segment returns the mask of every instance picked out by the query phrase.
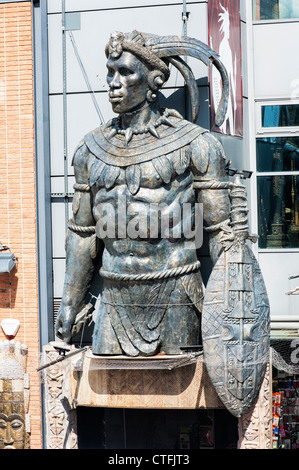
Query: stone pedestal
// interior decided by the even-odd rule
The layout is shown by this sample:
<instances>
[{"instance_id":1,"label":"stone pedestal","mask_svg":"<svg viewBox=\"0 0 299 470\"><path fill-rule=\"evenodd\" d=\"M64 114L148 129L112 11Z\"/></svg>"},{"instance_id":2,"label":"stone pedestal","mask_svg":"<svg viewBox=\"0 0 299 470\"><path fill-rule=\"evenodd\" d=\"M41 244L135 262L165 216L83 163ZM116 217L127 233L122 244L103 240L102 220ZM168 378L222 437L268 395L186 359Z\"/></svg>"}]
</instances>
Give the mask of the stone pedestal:
<instances>
[{"instance_id":1,"label":"stone pedestal","mask_svg":"<svg viewBox=\"0 0 299 470\"><path fill-rule=\"evenodd\" d=\"M77 437L76 414L75 410L70 407L68 400L71 375L70 367L71 363L69 359L62 362L58 362L42 371L42 377L44 382L45 392L45 408L46 430L46 449L77 449ZM54 362L60 358L59 352L50 344L43 349L44 362Z\"/></svg>"},{"instance_id":2,"label":"stone pedestal","mask_svg":"<svg viewBox=\"0 0 299 470\"><path fill-rule=\"evenodd\" d=\"M76 406L147 409L210 409L225 408L218 397L210 380L204 363L203 356L196 358L189 357L176 359L172 357L139 359L117 358L113 359L94 357L90 353L85 351L66 359L60 361L42 370L45 384L47 448L77 449ZM270 416L270 408L262 404L264 395L269 392L262 392L253 413L240 421L240 448L249 448L248 437L252 423L255 427L257 422L269 422ZM44 364L60 358L58 351L50 344L44 348ZM262 426L256 430L259 437L260 432L264 437L258 438L259 445L264 446L272 430Z\"/></svg>"},{"instance_id":3,"label":"stone pedestal","mask_svg":"<svg viewBox=\"0 0 299 470\"><path fill-rule=\"evenodd\" d=\"M262 384L257 401L250 411L243 415L239 420L239 436L238 449L272 449L272 402L270 365L268 365Z\"/></svg>"}]
</instances>

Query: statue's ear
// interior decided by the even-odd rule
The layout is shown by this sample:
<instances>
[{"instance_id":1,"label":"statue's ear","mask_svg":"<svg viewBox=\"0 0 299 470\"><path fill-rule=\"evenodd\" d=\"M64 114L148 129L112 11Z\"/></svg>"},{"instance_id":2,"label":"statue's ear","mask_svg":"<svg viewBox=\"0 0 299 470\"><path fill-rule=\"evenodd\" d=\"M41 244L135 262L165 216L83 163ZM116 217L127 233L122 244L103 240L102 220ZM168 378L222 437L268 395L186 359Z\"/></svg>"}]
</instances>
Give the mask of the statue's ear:
<instances>
[{"instance_id":1,"label":"statue's ear","mask_svg":"<svg viewBox=\"0 0 299 470\"><path fill-rule=\"evenodd\" d=\"M149 86L153 91L157 91L162 87L166 80L164 74L159 70L152 70L154 71L150 71L148 75L148 80Z\"/></svg>"},{"instance_id":2,"label":"statue's ear","mask_svg":"<svg viewBox=\"0 0 299 470\"><path fill-rule=\"evenodd\" d=\"M158 70L152 70L154 71L150 71L148 75L148 79L149 89L147 93L147 101L150 102L154 102L157 98L157 93L161 88L165 82L166 81L163 72L162 72Z\"/></svg>"}]
</instances>

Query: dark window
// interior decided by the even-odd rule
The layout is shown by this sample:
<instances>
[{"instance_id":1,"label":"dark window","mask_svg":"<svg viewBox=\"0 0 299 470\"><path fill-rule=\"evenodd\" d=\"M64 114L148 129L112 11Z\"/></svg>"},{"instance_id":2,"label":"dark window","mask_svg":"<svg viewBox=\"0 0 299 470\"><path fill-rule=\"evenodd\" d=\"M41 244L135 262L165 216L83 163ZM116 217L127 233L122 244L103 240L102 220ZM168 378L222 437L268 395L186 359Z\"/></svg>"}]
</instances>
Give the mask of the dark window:
<instances>
[{"instance_id":1,"label":"dark window","mask_svg":"<svg viewBox=\"0 0 299 470\"><path fill-rule=\"evenodd\" d=\"M269 176L257 176L258 214L258 218L259 248L299 248L299 176L295 175L287 175L285 176L277 175Z\"/></svg>"},{"instance_id":2,"label":"dark window","mask_svg":"<svg viewBox=\"0 0 299 470\"><path fill-rule=\"evenodd\" d=\"M256 142L257 172L271 172L294 171L299 171L299 137L291 137L276 137L258 138Z\"/></svg>"},{"instance_id":3,"label":"dark window","mask_svg":"<svg viewBox=\"0 0 299 470\"><path fill-rule=\"evenodd\" d=\"M290 127L299 126L299 104L286 104L282 105L264 105L261 107L262 119L262 127L266 128L271 127Z\"/></svg>"},{"instance_id":4,"label":"dark window","mask_svg":"<svg viewBox=\"0 0 299 470\"><path fill-rule=\"evenodd\" d=\"M186 449L215 449L236 448L238 439L238 419L225 409L213 410L200 409L196 410L188 410L182 409L178 410L122 409L77 407L78 443L79 449Z\"/></svg>"},{"instance_id":5,"label":"dark window","mask_svg":"<svg viewBox=\"0 0 299 470\"><path fill-rule=\"evenodd\" d=\"M299 0L253 0L253 17L255 21L264 20L273 20L286 19L299 18Z\"/></svg>"}]
</instances>

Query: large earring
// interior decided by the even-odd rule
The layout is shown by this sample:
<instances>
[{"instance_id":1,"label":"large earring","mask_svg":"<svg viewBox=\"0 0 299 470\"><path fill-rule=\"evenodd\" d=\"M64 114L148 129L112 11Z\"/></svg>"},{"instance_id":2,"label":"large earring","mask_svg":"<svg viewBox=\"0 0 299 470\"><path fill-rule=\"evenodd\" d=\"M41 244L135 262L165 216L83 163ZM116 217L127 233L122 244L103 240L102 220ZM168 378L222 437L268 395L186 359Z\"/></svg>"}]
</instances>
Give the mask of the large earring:
<instances>
[{"instance_id":1,"label":"large earring","mask_svg":"<svg viewBox=\"0 0 299 470\"><path fill-rule=\"evenodd\" d=\"M150 102L154 102L157 98L157 92L163 85L165 81L164 76L162 72L158 70L153 70L155 71L151 71L148 75L148 81L150 89L147 93L147 101Z\"/></svg>"},{"instance_id":2,"label":"large earring","mask_svg":"<svg viewBox=\"0 0 299 470\"><path fill-rule=\"evenodd\" d=\"M148 102L154 102L157 98L157 94L152 90L148 90L146 98Z\"/></svg>"}]
</instances>

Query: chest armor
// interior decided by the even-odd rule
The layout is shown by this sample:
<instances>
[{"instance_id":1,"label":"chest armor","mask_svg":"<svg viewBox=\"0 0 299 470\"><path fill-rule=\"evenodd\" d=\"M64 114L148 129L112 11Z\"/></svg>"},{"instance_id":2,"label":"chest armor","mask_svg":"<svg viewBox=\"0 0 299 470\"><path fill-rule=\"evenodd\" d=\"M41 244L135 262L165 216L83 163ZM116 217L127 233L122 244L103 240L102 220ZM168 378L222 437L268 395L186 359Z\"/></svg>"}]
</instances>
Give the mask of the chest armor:
<instances>
[{"instance_id":1,"label":"chest armor","mask_svg":"<svg viewBox=\"0 0 299 470\"><path fill-rule=\"evenodd\" d=\"M130 193L134 196L142 186L156 188L159 184L168 185L175 176L183 174L189 168L201 173L206 169L209 156L209 144L205 137L206 130L182 119L175 119L174 127L163 126L159 127L159 138L148 133L134 136L128 145L123 135L116 135L109 140L109 132L103 127L98 128L85 136L84 142L89 152L88 163L89 185L109 190L118 184L126 184ZM189 147L192 142L193 146Z\"/></svg>"}]
</instances>

